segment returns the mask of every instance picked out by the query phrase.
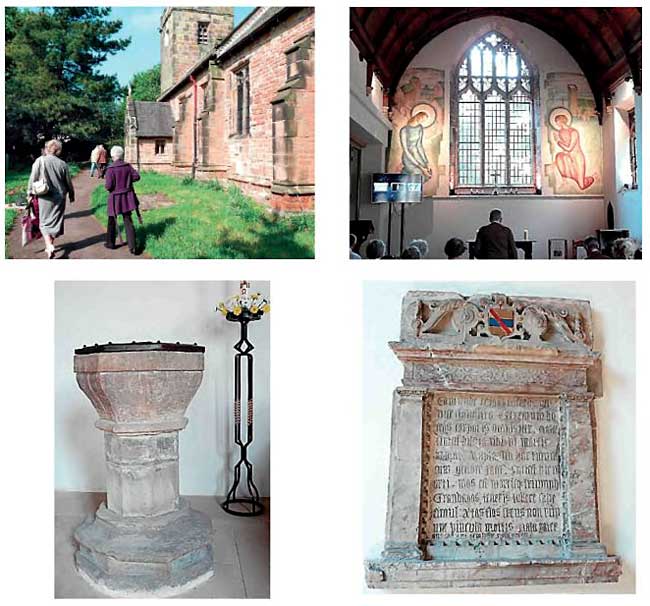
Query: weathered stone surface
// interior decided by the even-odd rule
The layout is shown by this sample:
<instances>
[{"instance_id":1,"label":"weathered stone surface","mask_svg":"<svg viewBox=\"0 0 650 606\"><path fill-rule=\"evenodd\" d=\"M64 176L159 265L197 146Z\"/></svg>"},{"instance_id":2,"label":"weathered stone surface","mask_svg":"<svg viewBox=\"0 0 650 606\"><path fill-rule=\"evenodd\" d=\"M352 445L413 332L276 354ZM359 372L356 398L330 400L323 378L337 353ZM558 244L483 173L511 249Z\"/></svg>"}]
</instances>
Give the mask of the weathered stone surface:
<instances>
[{"instance_id":1,"label":"weathered stone surface","mask_svg":"<svg viewBox=\"0 0 650 606\"><path fill-rule=\"evenodd\" d=\"M204 353L177 351L112 351L96 353L83 353L75 356L75 370L80 387L90 400L100 416L97 427L105 432L105 449L107 469L107 501L75 531L75 537L79 547L75 557L77 570L88 581L109 595L131 597L165 597L185 591L213 575L214 567L211 540L211 521L204 514L190 509L179 495L178 432L187 423L184 414L202 379Z\"/></svg>"},{"instance_id":2,"label":"weathered stone surface","mask_svg":"<svg viewBox=\"0 0 650 606\"><path fill-rule=\"evenodd\" d=\"M548 583L616 582L621 572L620 561L599 542L595 465L594 384L600 394L600 354L594 353L590 305L585 301L480 295L464 297L458 293L409 292L403 300L401 341L390 345L404 365L403 387L396 388L393 409L385 549L380 560L366 562L368 586L400 589Z\"/></svg>"},{"instance_id":3,"label":"weathered stone surface","mask_svg":"<svg viewBox=\"0 0 650 606\"><path fill-rule=\"evenodd\" d=\"M133 594L163 597L184 591L198 578L206 580L214 573L212 547L210 541L212 529L210 520L204 515L189 508L182 500L180 508L165 515L125 519L108 509L103 503L95 515L75 530L75 539L80 545L75 557L77 569L106 593L133 597Z\"/></svg>"},{"instance_id":4,"label":"weathered stone surface","mask_svg":"<svg viewBox=\"0 0 650 606\"><path fill-rule=\"evenodd\" d=\"M385 559L380 562L368 562L366 569L366 579L368 587L380 589L436 589L487 586L511 586L561 584L586 584L615 582L621 574L621 566L619 558L610 556L598 560L568 559L477 561L449 562L425 560L392 560Z\"/></svg>"},{"instance_id":5,"label":"weathered stone surface","mask_svg":"<svg viewBox=\"0 0 650 606\"><path fill-rule=\"evenodd\" d=\"M201 383L203 370L203 353L159 351L129 352L119 353L95 353L75 356L74 366L78 384L97 410L99 417L97 427L105 431L113 431L117 433L140 433L148 431L182 430L187 422L184 413Z\"/></svg>"}]
</instances>

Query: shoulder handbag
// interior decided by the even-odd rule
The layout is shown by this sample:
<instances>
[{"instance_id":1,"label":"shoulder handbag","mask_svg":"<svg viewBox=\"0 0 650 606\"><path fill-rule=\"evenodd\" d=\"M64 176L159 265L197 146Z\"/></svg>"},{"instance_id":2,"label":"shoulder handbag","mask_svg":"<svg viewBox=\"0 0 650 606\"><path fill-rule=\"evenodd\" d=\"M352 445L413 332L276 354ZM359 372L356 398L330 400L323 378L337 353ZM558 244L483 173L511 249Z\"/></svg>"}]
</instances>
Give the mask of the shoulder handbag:
<instances>
[{"instance_id":1,"label":"shoulder handbag","mask_svg":"<svg viewBox=\"0 0 650 606\"><path fill-rule=\"evenodd\" d=\"M39 168L38 173L40 177L38 180L33 181L32 186L32 191L36 196L40 196L48 193L50 188L46 178L45 177L45 172L43 166L43 155L39 159Z\"/></svg>"}]
</instances>

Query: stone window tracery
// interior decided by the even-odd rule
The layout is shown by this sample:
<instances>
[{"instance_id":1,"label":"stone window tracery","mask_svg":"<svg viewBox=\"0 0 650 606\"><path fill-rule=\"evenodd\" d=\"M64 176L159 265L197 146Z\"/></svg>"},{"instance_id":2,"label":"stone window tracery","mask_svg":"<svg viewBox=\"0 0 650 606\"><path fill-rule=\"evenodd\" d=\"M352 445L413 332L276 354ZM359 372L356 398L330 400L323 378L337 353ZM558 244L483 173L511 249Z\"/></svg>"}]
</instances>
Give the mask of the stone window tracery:
<instances>
[{"instance_id":1,"label":"stone window tracery","mask_svg":"<svg viewBox=\"0 0 650 606\"><path fill-rule=\"evenodd\" d=\"M490 32L479 39L464 55L458 67L452 87L452 156L455 160L455 193L483 193L497 190L501 193L536 193L535 101L537 86L534 70L510 41L499 32Z\"/></svg>"}]
</instances>

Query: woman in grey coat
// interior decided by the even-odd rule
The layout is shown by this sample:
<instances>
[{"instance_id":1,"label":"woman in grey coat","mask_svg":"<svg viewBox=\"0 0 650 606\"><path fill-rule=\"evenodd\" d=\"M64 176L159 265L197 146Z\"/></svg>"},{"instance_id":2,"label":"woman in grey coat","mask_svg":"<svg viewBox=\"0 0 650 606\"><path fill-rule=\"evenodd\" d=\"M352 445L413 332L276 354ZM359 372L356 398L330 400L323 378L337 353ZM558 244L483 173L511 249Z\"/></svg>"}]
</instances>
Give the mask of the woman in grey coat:
<instances>
[{"instance_id":1,"label":"woman in grey coat","mask_svg":"<svg viewBox=\"0 0 650 606\"><path fill-rule=\"evenodd\" d=\"M45 145L45 154L37 159L33 164L27 191L28 197L35 195L32 186L35 181L46 179L49 189L47 193L38 195L39 207L39 226L46 245L46 254L49 259L53 258L55 249L54 239L64 234L64 217L66 201L66 196L69 196L70 203L74 202L75 195L68 165L58 157L62 150L62 143L57 140L50 140Z\"/></svg>"}]
</instances>

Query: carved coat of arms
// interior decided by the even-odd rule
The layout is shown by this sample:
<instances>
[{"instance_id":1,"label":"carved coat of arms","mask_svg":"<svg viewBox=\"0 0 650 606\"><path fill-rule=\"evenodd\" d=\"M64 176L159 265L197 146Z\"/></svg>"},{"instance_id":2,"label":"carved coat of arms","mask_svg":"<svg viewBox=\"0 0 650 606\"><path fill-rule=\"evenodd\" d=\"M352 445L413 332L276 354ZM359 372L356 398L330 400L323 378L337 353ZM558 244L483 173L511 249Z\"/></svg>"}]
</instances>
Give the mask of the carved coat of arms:
<instances>
[{"instance_id":1,"label":"carved coat of arms","mask_svg":"<svg viewBox=\"0 0 650 606\"><path fill-rule=\"evenodd\" d=\"M511 335L515 328L514 310L512 306L502 306L494 307L492 306L488 308L488 330L491 334L499 337L503 337Z\"/></svg>"}]
</instances>

